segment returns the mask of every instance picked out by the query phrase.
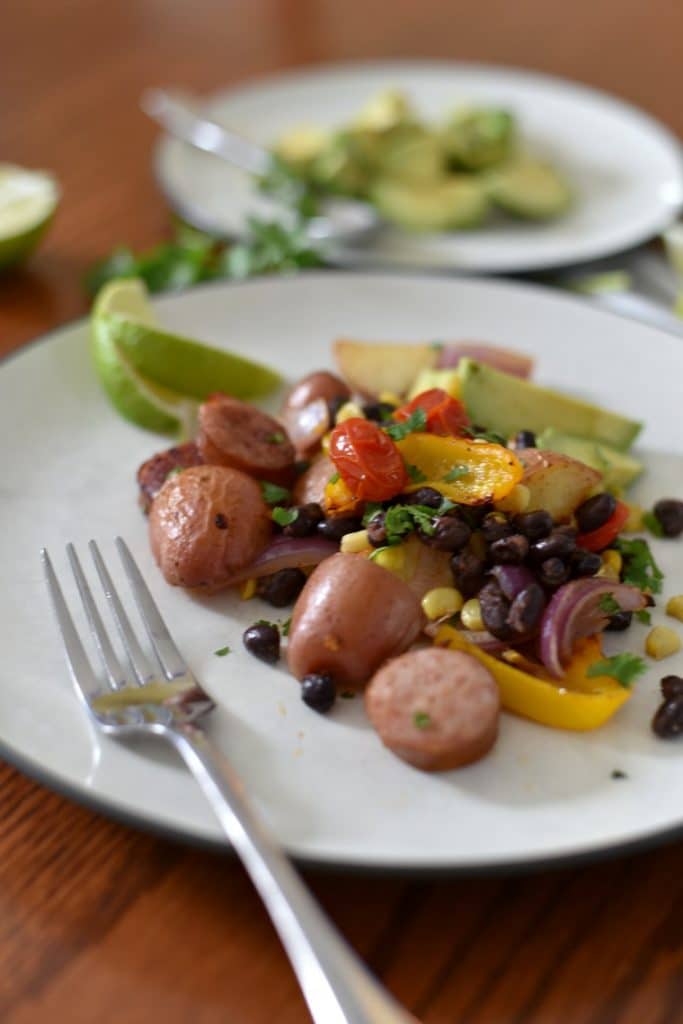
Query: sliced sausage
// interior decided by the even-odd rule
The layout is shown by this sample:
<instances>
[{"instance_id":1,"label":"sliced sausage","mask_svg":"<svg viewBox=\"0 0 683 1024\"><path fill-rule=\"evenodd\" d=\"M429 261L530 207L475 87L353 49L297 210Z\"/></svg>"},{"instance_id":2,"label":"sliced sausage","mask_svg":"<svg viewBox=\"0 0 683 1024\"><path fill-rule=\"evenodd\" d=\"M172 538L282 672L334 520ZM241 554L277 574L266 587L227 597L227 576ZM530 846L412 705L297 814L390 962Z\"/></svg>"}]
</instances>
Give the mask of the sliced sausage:
<instances>
[{"instance_id":1,"label":"sliced sausage","mask_svg":"<svg viewBox=\"0 0 683 1024\"><path fill-rule=\"evenodd\" d=\"M151 506L149 518L150 540L153 553L167 581L173 585L216 590L227 584L234 574L251 563L268 544L272 530L270 513L262 498L258 483L239 471L224 466L204 465L189 468L166 481Z\"/></svg>"},{"instance_id":2,"label":"sliced sausage","mask_svg":"<svg viewBox=\"0 0 683 1024\"><path fill-rule=\"evenodd\" d=\"M203 461L195 442L188 442L156 454L141 465L137 472L137 480L140 492L139 497L140 504L144 512L148 512L150 506L171 472L202 464Z\"/></svg>"},{"instance_id":3,"label":"sliced sausage","mask_svg":"<svg viewBox=\"0 0 683 1024\"><path fill-rule=\"evenodd\" d=\"M406 584L391 573L361 556L339 553L323 561L310 576L296 603L289 632L288 659L290 670L300 680L310 673L329 672L339 686L362 687L383 661L407 649L420 633L423 617L419 601Z\"/></svg>"},{"instance_id":4,"label":"sliced sausage","mask_svg":"<svg viewBox=\"0 0 683 1024\"><path fill-rule=\"evenodd\" d=\"M283 484L291 483L294 475L295 450L282 425L276 420L253 406L234 398L216 394L200 406L198 444L202 457L207 464L229 466L255 477Z\"/></svg>"},{"instance_id":5,"label":"sliced sausage","mask_svg":"<svg viewBox=\"0 0 683 1024\"><path fill-rule=\"evenodd\" d=\"M500 703L498 687L491 673L473 657L465 653L433 647L408 652L382 666L373 677L365 695L366 710L383 743L396 755L416 767L428 771L449 770L472 762L484 756L493 745L497 737Z\"/></svg>"},{"instance_id":6,"label":"sliced sausage","mask_svg":"<svg viewBox=\"0 0 683 1024\"><path fill-rule=\"evenodd\" d=\"M335 472L335 468L330 459L325 454L321 454L312 461L310 466L298 479L293 490L293 497L296 504L300 505L312 502L323 505L326 485Z\"/></svg>"}]
</instances>

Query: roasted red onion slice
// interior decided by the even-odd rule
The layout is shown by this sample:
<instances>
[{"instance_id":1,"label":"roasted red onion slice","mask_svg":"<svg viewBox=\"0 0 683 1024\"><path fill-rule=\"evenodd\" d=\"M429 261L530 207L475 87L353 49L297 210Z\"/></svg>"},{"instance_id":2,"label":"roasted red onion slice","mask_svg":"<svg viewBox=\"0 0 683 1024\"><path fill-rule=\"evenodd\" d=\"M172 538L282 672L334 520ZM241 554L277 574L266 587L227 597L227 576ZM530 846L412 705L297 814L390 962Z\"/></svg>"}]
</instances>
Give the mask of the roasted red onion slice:
<instances>
[{"instance_id":1,"label":"roasted red onion slice","mask_svg":"<svg viewBox=\"0 0 683 1024\"><path fill-rule=\"evenodd\" d=\"M283 415L282 419L288 435L298 452L305 453L318 444L331 425L328 404L324 398L318 398L300 408L288 409Z\"/></svg>"},{"instance_id":2,"label":"roasted red onion slice","mask_svg":"<svg viewBox=\"0 0 683 1024\"><path fill-rule=\"evenodd\" d=\"M529 378L533 369L533 359L523 353L475 342L458 342L444 345L439 354L437 361L437 368L451 368L456 366L462 357L468 357L482 363L509 374L523 378Z\"/></svg>"},{"instance_id":3,"label":"roasted red onion slice","mask_svg":"<svg viewBox=\"0 0 683 1024\"><path fill-rule=\"evenodd\" d=\"M293 538L278 535L253 563L231 577L230 583L234 584L250 578L257 578L273 574L285 568L300 568L314 566L339 551L339 544L321 537Z\"/></svg>"},{"instance_id":4,"label":"roasted red onion slice","mask_svg":"<svg viewBox=\"0 0 683 1024\"><path fill-rule=\"evenodd\" d=\"M529 568L525 566L503 565L496 565L491 569L491 574L497 581L505 597L511 601L526 587L530 584L536 582L536 578Z\"/></svg>"},{"instance_id":5,"label":"roasted red onion slice","mask_svg":"<svg viewBox=\"0 0 683 1024\"><path fill-rule=\"evenodd\" d=\"M562 678L566 664L570 659L576 640L602 630L608 624L609 614L600 608L600 601L606 595L611 595L622 611L636 611L646 607L648 601L641 591L634 587L619 582L595 578L583 578L566 583L556 591L546 609L541 622L540 655L545 666L555 677Z\"/></svg>"}]
</instances>

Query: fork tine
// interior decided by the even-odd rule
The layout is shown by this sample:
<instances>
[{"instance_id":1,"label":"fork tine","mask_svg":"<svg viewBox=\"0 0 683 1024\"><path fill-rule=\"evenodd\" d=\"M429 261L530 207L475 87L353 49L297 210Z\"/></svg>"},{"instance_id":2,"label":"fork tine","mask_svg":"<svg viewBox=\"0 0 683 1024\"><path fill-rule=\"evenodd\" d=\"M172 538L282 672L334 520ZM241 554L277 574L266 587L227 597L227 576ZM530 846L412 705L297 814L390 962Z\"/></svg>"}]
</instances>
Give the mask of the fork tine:
<instances>
[{"instance_id":1,"label":"fork tine","mask_svg":"<svg viewBox=\"0 0 683 1024\"><path fill-rule=\"evenodd\" d=\"M107 599L118 629L132 669L138 683L143 685L157 676L146 654L142 650L121 602L110 575L94 540L90 540L89 545L90 551Z\"/></svg>"},{"instance_id":2,"label":"fork tine","mask_svg":"<svg viewBox=\"0 0 683 1024\"><path fill-rule=\"evenodd\" d=\"M141 616L149 636L150 642L168 679L173 679L186 675L189 670L187 664L177 648L151 594L129 549L121 537L117 537L115 542Z\"/></svg>"},{"instance_id":3,"label":"fork tine","mask_svg":"<svg viewBox=\"0 0 683 1024\"><path fill-rule=\"evenodd\" d=\"M92 595L91 590L83 572L80 561L73 545L70 542L67 546L67 553L80 595L101 660L112 688L117 689L126 685L127 681L126 675L115 653Z\"/></svg>"},{"instance_id":4,"label":"fork tine","mask_svg":"<svg viewBox=\"0 0 683 1024\"><path fill-rule=\"evenodd\" d=\"M48 589L64 644L67 661L78 696L89 710L91 700L99 694L101 688L88 659L67 606L47 550L43 548L40 553Z\"/></svg>"}]
</instances>

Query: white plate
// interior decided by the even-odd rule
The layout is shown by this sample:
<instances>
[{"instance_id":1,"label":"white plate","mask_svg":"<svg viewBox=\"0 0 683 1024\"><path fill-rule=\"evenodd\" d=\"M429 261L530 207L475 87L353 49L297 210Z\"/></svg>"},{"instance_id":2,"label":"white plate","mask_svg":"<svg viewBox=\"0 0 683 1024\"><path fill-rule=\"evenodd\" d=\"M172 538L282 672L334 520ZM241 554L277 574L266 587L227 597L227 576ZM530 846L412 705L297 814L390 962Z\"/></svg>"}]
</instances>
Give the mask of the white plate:
<instances>
[{"instance_id":1,"label":"white plate","mask_svg":"<svg viewBox=\"0 0 683 1024\"><path fill-rule=\"evenodd\" d=\"M210 726L218 743L232 758L258 804L288 849L301 858L338 865L438 869L507 867L603 851L652 838L682 824L683 753L679 743L656 740L649 727L661 674L683 671L680 655L650 670L615 720L593 735L553 731L505 714L496 750L481 763L453 773L426 776L386 752L365 719L361 700L340 700L332 714L321 718L302 704L298 685L283 668L269 668L246 654L239 638L246 625L274 610L256 601L242 602L230 593L201 600L164 584L148 549L146 523L136 505L135 469L165 441L122 421L106 403L88 363L86 326L80 324L57 333L6 362L0 372L0 435L3 439L1 566L0 748L8 758L53 786L140 824L168 829L189 839L222 842L219 830L192 780L171 757L151 746L129 749L92 735L72 692L41 574L38 552L46 544L60 574L69 581L63 545L71 539L82 552L93 535L116 568L113 536L126 538L188 660L219 706ZM683 377L683 347L677 339L539 288L501 283L328 273L203 288L158 302L160 317L173 328L263 359L291 378L330 362L330 341L339 334L377 339L478 338L526 350L537 358L537 379L598 400L646 420L640 449L649 467L639 492L644 505L667 493L682 496L683 440L680 428L680 382ZM683 590L683 543L659 541L652 545L668 571L665 595ZM626 637L610 636L609 645L642 649L646 629L637 623ZM213 653L228 643L234 651L222 659ZM615 768L627 773L628 779L612 780ZM654 621L664 621L661 602ZM73 586L66 594L78 607Z\"/></svg>"},{"instance_id":2,"label":"white plate","mask_svg":"<svg viewBox=\"0 0 683 1024\"><path fill-rule=\"evenodd\" d=\"M467 64L428 62L389 62L332 66L283 74L219 94L206 105L209 116L266 146L285 131L301 124L340 125L348 121L371 95L389 86L406 90L424 117L437 120L463 101L506 106L518 115L524 137L539 154L547 155L563 169L577 194L575 206L565 217L543 224L498 219L479 229L460 233L423 235L385 229L362 249L339 252L333 258L341 264L452 269L490 273L535 271L602 257L633 246L660 232L674 220L683 202L683 175L679 143L661 124L637 109L613 97L578 84L530 72ZM157 176L170 203L190 222L224 236L240 235L249 213L272 217L277 209L254 191L248 177L217 159L166 137L157 151Z\"/></svg>"}]
</instances>

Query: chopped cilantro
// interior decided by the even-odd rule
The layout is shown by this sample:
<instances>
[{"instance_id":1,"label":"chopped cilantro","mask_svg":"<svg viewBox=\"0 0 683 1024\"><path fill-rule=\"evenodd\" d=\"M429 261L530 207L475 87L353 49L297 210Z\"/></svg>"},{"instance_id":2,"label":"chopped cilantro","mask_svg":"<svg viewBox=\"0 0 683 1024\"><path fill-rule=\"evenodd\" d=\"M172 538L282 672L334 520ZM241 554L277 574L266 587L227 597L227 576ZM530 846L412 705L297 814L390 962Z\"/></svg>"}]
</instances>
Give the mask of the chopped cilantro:
<instances>
[{"instance_id":1,"label":"chopped cilantro","mask_svg":"<svg viewBox=\"0 0 683 1024\"><path fill-rule=\"evenodd\" d=\"M284 527L289 525L298 519L299 511L297 508L285 508L281 506L276 506L272 511L271 515L273 520L279 525Z\"/></svg>"},{"instance_id":2,"label":"chopped cilantro","mask_svg":"<svg viewBox=\"0 0 683 1024\"><path fill-rule=\"evenodd\" d=\"M434 527L432 522L436 514L436 510L423 505L395 505L386 510L384 526L387 534L388 545L394 545L400 542L401 538L419 527L424 533L430 536L434 533Z\"/></svg>"},{"instance_id":3,"label":"chopped cilantro","mask_svg":"<svg viewBox=\"0 0 683 1024\"><path fill-rule=\"evenodd\" d=\"M291 615L289 618L279 623L280 632L283 637L288 637L290 630L292 620Z\"/></svg>"},{"instance_id":4,"label":"chopped cilantro","mask_svg":"<svg viewBox=\"0 0 683 1024\"><path fill-rule=\"evenodd\" d=\"M355 691L345 690L340 692L340 697L347 700L355 699L356 695Z\"/></svg>"},{"instance_id":5,"label":"chopped cilantro","mask_svg":"<svg viewBox=\"0 0 683 1024\"><path fill-rule=\"evenodd\" d=\"M452 483L465 476L471 471L468 466L463 464L459 464L452 467L442 479L446 483Z\"/></svg>"},{"instance_id":6,"label":"chopped cilantro","mask_svg":"<svg viewBox=\"0 0 683 1024\"><path fill-rule=\"evenodd\" d=\"M340 476L339 472L336 472L329 478L328 483L332 484L336 484L340 480Z\"/></svg>"},{"instance_id":7,"label":"chopped cilantro","mask_svg":"<svg viewBox=\"0 0 683 1024\"><path fill-rule=\"evenodd\" d=\"M622 572L622 578L625 583L633 585L643 590L648 590L652 593L661 593L663 574L657 565L646 541L642 539L626 539L622 537L618 540L616 545L624 558L624 568Z\"/></svg>"},{"instance_id":8,"label":"chopped cilantro","mask_svg":"<svg viewBox=\"0 0 683 1024\"><path fill-rule=\"evenodd\" d=\"M232 652L230 646L225 646L218 649L213 653L219 657L223 657Z\"/></svg>"},{"instance_id":9,"label":"chopped cilantro","mask_svg":"<svg viewBox=\"0 0 683 1024\"><path fill-rule=\"evenodd\" d=\"M414 725L419 729L427 729L432 723L431 717L428 713L420 711L414 712L413 719Z\"/></svg>"},{"instance_id":10,"label":"chopped cilantro","mask_svg":"<svg viewBox=\"0 0 683 1024\"><path fill-rule=\"evenodd\" d=\"M279 445L284 443L286 439L284 433L281 431L276 431L266 437L267 443Z\"/></svg>"},{"instance_id":11,"label":"chopped cilantro","mask_svg":"<svg viewBox=\"0 0 683 1024\"><path fill-rule=\"evenodd\" d=\"M373 561L381 552L389 550L389 545L385 545L380 547L373 550L368 556L368 561Z\"/></svg>"},{"instance_id":12,"label":"chopped cilantro","mask_svg":"<svg viewBox=\"0 0 683 1024\"><path fill-rule=\"evenodd\" d=\"M413 483L419 483L424 482L428 478L415 464L405 463L405 467L409 477Z\"/></svg>"},{"instance_id":13,"label":"chopped cilantro","mask_svg":"<svg viewBox=\"0 0 683 1024\"><path fill-rule=\"evenodd\" d=\"M642 520L645 526L655 537L662 538L664 537L664 533L662 525L656 516L653 511L648 511L643 514Z\"/></svg>"},{"instance_id":14,"label":"chopped cilantro","mask_svg":"<svg viewBox=\"0 0 683 1024\"><path fill-rule=\"evenodd\" d=\"M395 441L401 440L411 433L416 432L424 431L427 423L427 416L423 408L417 407L405 421L384 424L382 429Z\"/></svg>"},{"instance_id":15,"label":"chopped cilantro","mask_svg":"<svg viewBox=\"0 0 683 1024\"><path fill-rule=\"evenodd\" d=\"M167 473L165 479L164 477L164 482L169 479L178 475L182 473L185 467L179 466L175 466Z\"/></svg>"},{"instance_id":16,"label":"chopped cilantro","mask_svg":"<svg viewBox=\"0 0 683 1024\"><path fill-rule=\"evenodd\" d=\"M506 446L506 440L498 433L494 431L488 431L475 427L463 426L463 433L468 437L474 440L483 440L488 442Z\"/></svg>"},{"instance_id":17,"label":"chopped cilantro","mask_svg":"<svg viewBox=\"0 0 683 1024\"><path fill-rule=\"evenodd\" d=\"M651 616L650 612L646 609L641 609L634 613L637 620L641 623L648 626L651 625Z\"/></svg>"},{"instance_id":18,"label":"chopped cilantro","mask_svg":"<svg viewBox=\"0 0 683 1024\"><path fill-rule=\"evenodd\" d=\"M626 688L630 688L635 679L646 670L646 664L643 658L628 652L624 652L601 660L587 666L586 675L590 678L606 675L613 678Z\"/></svg>"},{"instance_id":19,"label":"chopped cilantro","mask_svg":"<svg viewBox=\"0 0 683 1024\"><path fill-rule=\"evenodd\" d=\"M263 498L266 504L273 506L278 505L289 500L291 496L289 490L285 488L267 481L260 481L260 485Z\"/></svg>"},{"instance_id":20,"label":"chopped cilantro","mask_svg":"<svg viewBox=\"0 0 683 1024\"><path fill-rule=\"evenodd\" d=\"M376 502L366 502L365 509L362 519L362 525L365 527L375 515L383 510L383 504Z\"/></svg>"},{"instance_id":21,"label":"chopped cilantro","mask_svg":"<svg viewBox=\"0 0 683 1024\"><path fill-rule=\"evenodd\" d=\"M610 616L622 610L621 607L614 598L613 594L607 593L602 595L598 603L599 608L604 612Z\"/></svg>"}]
</instances>

